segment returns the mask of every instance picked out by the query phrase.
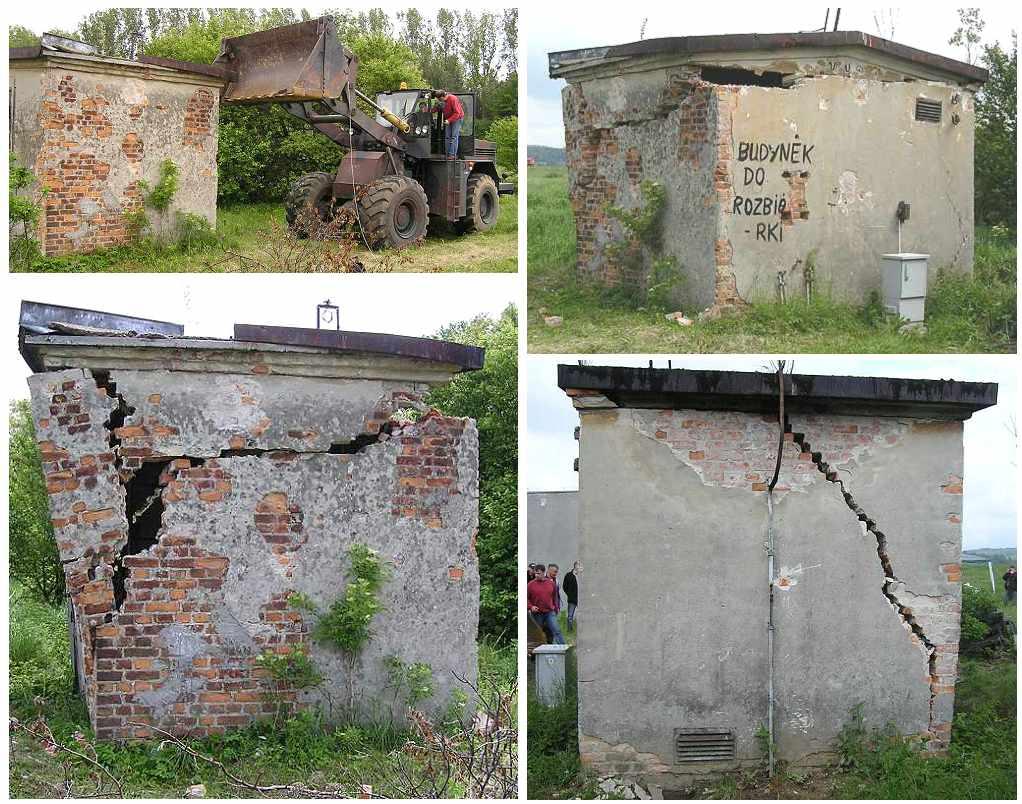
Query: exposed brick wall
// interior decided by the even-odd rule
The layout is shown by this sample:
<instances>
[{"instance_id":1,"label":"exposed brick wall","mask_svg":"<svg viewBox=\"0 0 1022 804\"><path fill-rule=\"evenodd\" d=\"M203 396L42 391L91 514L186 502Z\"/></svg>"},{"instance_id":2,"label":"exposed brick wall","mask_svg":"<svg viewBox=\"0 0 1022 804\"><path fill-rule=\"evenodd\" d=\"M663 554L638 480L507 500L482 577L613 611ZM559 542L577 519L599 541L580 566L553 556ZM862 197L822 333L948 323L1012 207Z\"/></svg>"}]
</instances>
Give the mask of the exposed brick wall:
<instances>
[{"instance_id":1,"label":"exposed brick wall","mask_svg":"<svg viewBox=\"0 0 1022 804\"><path fill-rule=\"evenodd\" d=\"M361 414L364 432L355 438L350 455L282 449L234 455L230 428L207 435L224 450L221 457L175 456L170 439L197 425L185 400L154 391L137 400L123 400L114 375L107 391L81 370L33 376L33 408L54 526L73 610L86 700L99 740L152 737L152 726L192 736L222 732L275 712L279 704L308 705L296 690L278 686L257 663L262 652L323 651L310 641L311 621L288 603L293 592L307 594L327 561L333 567L327 597L316 602L324 610L344 587L344 556L350 540L388 539L387 531L413 534L399 554L419 555L418 541L464 538L464 549L449 551L433 577L420 572L400 586L451 584L473 590L479 582L472 549L477 519L452 512L452 504L474 506L475 432L471 422L430 411L416 422L392 418L399 410L423 406L418 392L390 390ZM265 433L277 411L265 411L250 388L223 417L229 423L245 408ZM291 420L284 429L290 439L323 432L330 417L320 421ZM235 615L232 605L240 582L254 590L243 596L249 615ZM338 514L325 518L318 501L324 497L342 508ZM116 417L143 404L145 413L118 426ZM158 524L143 530L142 516L156 516ZM406 612L404 622L390 628L418 627ZM430 621L433 603L418 616Z\"/></svg>"},{"instance_id":2,"label":"exposed brick wall","mask_svg":"<svg viewBox=\"0 0 1022 804\"><path fill-rule=\"evenodd\" d=\"M123 216L142 209L141 179L153 186L159 178L160 163L170 158L179 168L180 187L163 221L160 213L150 209L146 214L166 232L172 232L177 211L197 213L215 223L218 98L211 89L156 80L148 71L132 76L88 72L47 62L33 74L39 78L38 88L29 82L27 69L12 70L12 82L18 89L14 93L14 147L21 162L38 178L34 191L43 209L37 236L44 254L56 256L108 248L129 242L135 233Z\"/></svg>"}]
</instances>

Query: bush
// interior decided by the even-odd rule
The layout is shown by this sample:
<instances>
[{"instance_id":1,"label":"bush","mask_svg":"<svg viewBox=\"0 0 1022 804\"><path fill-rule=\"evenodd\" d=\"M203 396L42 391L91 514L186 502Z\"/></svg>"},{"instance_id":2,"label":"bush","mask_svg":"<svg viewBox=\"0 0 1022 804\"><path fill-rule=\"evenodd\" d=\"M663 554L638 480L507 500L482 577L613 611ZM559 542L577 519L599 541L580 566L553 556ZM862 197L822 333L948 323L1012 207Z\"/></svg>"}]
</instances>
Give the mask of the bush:
<instances>
[{"instance_id":1,"label":"bush","mask_svg":"<svg viewBox=\"0 0 1022 804\"><path fill-rule=\"evenodd\" d=\"M58 698L71 696L74 676L71 660L66 611L62 603L50 604L37 599L16 582L11 593L9 630L10 694L13 701L28 705L35 697Z\"/></svg>"},{"instance_id":2,"label":"bush","mask_svg":"<svg viewBox=\"0 0 1022 804\"><path fill-rule=\"evenodd\" d=\"M513 174L517 174L518 168L518 119L515 115L495 120L490 126L483 138L493 141L496 145L496 160L499 167Z\"/></svg>"},{"instance_id":3,"label":"bush","mask_svg":"<svg viewBox=\"0 0 1022 804\"><path fill-rule=\"evenodd\" d=\"M974 656L1001 653L1009 653L1014 651L1014 626L1005 616L1001 608L1001 601L993 592L966 584L962 588L961 638L961 654Z\"/></svg>"},{"instance_id":4,"label":"bush","mask_svg":"<svg viewBox=\"0 0 1022 804\"><path fill-rule=\"evenodd\" d=\"M61 600L64 594L64 575L53 534L46 488L31 410L27 400L19 400L11 403L9 414L9 573L11 580L21 584L30 594L43 601L54 604Z\"/></svg>"},{"instance_id":5,"label":"bush","mask_svg":"<svg viewBox=\"0 0 1022 804\"><path fill-rule=\"evenodd\" d=\"M26 269L41 254L39 246L34 237L34 228L41 212L40 205L21 194L35 182L35 176L26 168L19 164L15 152L9 152L9 264L14 269Z\"/></svg>"}]
</instances>

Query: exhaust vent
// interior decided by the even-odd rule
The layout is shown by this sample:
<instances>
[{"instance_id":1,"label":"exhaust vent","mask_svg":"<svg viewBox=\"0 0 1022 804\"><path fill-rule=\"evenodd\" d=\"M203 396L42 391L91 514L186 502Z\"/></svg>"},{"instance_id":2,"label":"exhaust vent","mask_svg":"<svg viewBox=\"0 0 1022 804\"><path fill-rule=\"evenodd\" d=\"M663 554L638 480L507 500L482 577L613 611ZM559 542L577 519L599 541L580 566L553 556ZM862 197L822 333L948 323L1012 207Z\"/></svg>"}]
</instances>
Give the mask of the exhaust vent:
<instances>
[{"instance_id":1,"label":"exhaust vent","mask_svg":"<svg viewBox=\"0 0 1022 804\"><path fill-rule=\"evenodd\" d=\"M916 100L915 115L915 120L925 122L940 123L942 116L942 102L920 98Z\"/></svg>"},{"instance_id":2,"label":"exhaust vent","mask_svg":"<svg viewBox=\"0 0 1022 804\"><path fill-rule=\"evenodd\" d=\"M732 760L736 758L735 737L734 732L708 728L696 728L692 729L675 729L675 759L677 763L692 762L718 762Z\"/></svg>"}]
</instances>

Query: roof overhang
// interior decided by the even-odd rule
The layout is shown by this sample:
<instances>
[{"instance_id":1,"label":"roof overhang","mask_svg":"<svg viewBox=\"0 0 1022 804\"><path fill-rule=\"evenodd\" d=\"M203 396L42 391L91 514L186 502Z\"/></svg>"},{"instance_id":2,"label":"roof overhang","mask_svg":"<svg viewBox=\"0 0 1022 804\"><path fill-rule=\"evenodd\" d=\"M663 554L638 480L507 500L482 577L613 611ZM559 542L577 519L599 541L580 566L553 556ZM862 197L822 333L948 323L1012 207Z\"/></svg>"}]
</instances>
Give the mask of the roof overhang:
<instances>
[{"instance_id":1,"label":"roof overhang","mask_svg":"<svg viewBox=\"0 0 1022 804\"><path fill-rule=\"evenodd\" d=\"M231 70L221 65L211 65L143 55L136 61L47 48L41 45L26 47L9 48L9 63L12 69L19 66L31 66L33 60L84 72L97 72L140 76L147 80L162 80L191 83L222 87L230 79Z\"/></svg>"},{"instance_id":2,"label":"roof overhang","mask_svg":"<svg viewBox=\"0 0 1022 804\"><path fill-rule=\"evenodd\" d=\"M720 410L777 414L779 393L776 373L659 369L613 366L558 365L558 386L568 394L579 409L634 408ZM870 377L787 374L785 378L785 410L796 413L902 417L925 419L964 420L977 411L997 404L997 383L986 383Z\"/></svg>"},{"instance_id":3,"label":"roof overhang","mask_svg":"<svg viewBox=\"0 0 1022 804\"><path fill-rule=\"evenodd\" d=\"M341 379L385 379L437 385L445 383L458 373L481 369L484 361L484 349L441 340L374 333L236 324L233 339L186 337L182 326L154 320L23 301L20 323L19 349L34 372L79 368L102 372L133 370L148 370L290 376Z\"/></svg>"},{"instance_id":4,"label":"roof overhang","mask_svg":"<svg viewBox=\"0 0 1022 804\"><path fill-rule=\"evenodd\" d=\"M983 84L989 79L989 73L982 68L861 32L840 31L832 32L710 35L651 39L618 45L553 52L548 55L550 77L571 80L603 71L649 68L666 64L683 64L745 67L758 71L767 68L771 62L806 62L837 56L856 58L865 63L900 72L915 79L941 81L962 84Z\"/></svg>"}]
</instances>

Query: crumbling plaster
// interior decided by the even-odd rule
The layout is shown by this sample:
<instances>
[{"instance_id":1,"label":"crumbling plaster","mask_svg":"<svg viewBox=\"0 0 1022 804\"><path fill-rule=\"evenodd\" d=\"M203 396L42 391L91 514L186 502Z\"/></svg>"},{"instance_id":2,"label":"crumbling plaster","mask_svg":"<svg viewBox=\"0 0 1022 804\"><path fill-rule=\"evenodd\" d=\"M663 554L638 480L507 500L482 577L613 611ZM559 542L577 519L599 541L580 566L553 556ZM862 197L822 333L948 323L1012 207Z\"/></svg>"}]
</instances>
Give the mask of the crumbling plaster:
<instances>
[{"instance_id":1,"label":"crumbling plaster","mask_svg":"<svg viewBox=\"0 0 1022 804\"><path fill-rule=\"evenodd\" d=\"M479 581L474 545L478 519L478 444L474 422L428 411L416 421L393 417L408 409L424 410L425 383L173 372L68 369L35 374L28 380L58 546L68 577L86 698L97 735L105 740L150 735L149 725L180 733L213 733L271 713L269 681L254 661L262 651L306 650L327 681L302 695L283 691L300 705L321 704L333 717L346 699L347 668L338 652L310 638L313 617L290 606L291 593L304 593L323 611L343 592L348 547L360 542L377 551L392 572L380 595L385 608L373 621L374 636L358 661L354 683L362 711L378 706L402 716L387 687L385 655L432 666L435 695L422 706L434 711L448 704L455 689L469 691L455 676L475 682ZM131 537L151 505L163 510L143 549ZM143 504L131 502L133 483L152 482L154 494Z\"/></svg>"},{"instance_id":2,"label":"crumbling plaster","mask_svg":"<svg viewBox=\"0 0 1022 804\"><path fill-rule=\"evenodd\" d=\"M659 181L667 192L662 224L665 255L673 257L680 271L672 302L687 311L709 308L718 313L778 296L778 274L784 274L787 296L803 295L808 268L815 292L859 302L880 286L879 255L899 250L896 206L900 200L912 204L912 219L903 227L901 249L931 254L931 284L940 268L970 272L973 260L973 152L974 104L971 88L936 80L907 80L890 67L865 68L863 63L843 58L752 63L737 55L733 64L793 75L785 87L710 84L700 79L698 64L667 64L657 59L617 62L570 76L562 94L570 195L575 215L580 273L606 283L644 284L643 276L624 276L605 248L623 237L622 227L606 211L614 205L633 210L641 204L640 183ZM916 98L942 101L941 124L914 120ZM770 146L765 159L750 158L749 144Z\"/></svg>"},{"instance_id":3,"label":"crumbling plaster","mask_svg":"<svg viewBox=\"0 0 1022 804\"><path fill-rule=\"evenodd\" d=\"M581 598L589 616L579 624L580 740L583 762L600 771L641 776L669 785L682 778L762 761L754 732L767 720L766 571L767 485L776 459L778 423L769 416L728 412L591 409L582 411L580 510L581 553L588 579ZM905 734L921 734L931 751L946 749L952 716L960 607L961 423L891 418L792 414L774 502L777 575L775 586L777 755L796 765L816 764L833 755L834 740L858 703L869 726L895 725ZM683 727L733 729L738 754L734 763L673 763L673 729ZM869 521L862 522L843 493L848 492ZM881 552L875 530L885 537Z\"/></svg>"}]
</instances>

